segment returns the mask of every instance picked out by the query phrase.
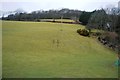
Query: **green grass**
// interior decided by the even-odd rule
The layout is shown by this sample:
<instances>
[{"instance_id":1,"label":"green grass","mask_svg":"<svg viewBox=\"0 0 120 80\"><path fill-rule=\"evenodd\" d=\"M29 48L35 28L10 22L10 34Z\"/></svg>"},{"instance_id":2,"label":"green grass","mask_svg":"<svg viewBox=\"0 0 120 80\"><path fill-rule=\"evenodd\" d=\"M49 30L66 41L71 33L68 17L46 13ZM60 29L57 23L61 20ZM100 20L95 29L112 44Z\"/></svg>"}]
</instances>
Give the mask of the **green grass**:
<instances>
[{"instance_id":1,"label":"green grass","mask_svg":"<svg viewBox=\"0 0 120 80\"><path fill-rule=\"evenodd\" d=\"M76 22L74 20L66 19L55 19L55 21L59 21L66 22ZM53 21L53 19L41 19L42 22L42 20L45 21Z\"/></svg>"},{"instance_id":2,"label":"green grass","mask_svg":"<svg viewBox=\"0 0 120 80\"><path fill-rule=\"evenodd\" d=\"M55 21L59 21L66 22L75 22L75 21L68 19L55 19Z\"/></svg>"},{"instance_id":3,"label":"green grass","mask_svg":"<svg viewBox=\"0 0 120 80\"><path fill-rule=\"evenodd\" d=\"M0 80L2 77L2 21L0 19Z\"/></svg>"},{"instance_id":4,"label":"green grass","mask_svg":"<svg viewBox=\"0 0 120 80\"><path fill-rule=\"evenodd\" d=\"M81 25L69 24L52 23L42 22L27 22L7 21L3 21L3 49L2 47L3 53L3 77L10 78L18 78L22 77L27 78L41 78L39 77L46 78L64 78L68 77L75 78L73 77L84 78L117 78L118 74L117 73L117 67L113 65L115 64L114 63L117 59L117 58L116 54L112 51L106 48L95 39L87 37L80 36L80 35L76 33L76 30L80 28L84 28L85 27ZM59 45L58 46L57 40L59 41Z\"/></svg>"},{"instance_id":5,"label":"green grass","mask_svg":"<svg viewBox=\"0 0 120 80\"><path fill-rule=\"evenodd\" d=\"M104 30L92 29L91 32L102 32L103 34Z\"/></svg>"}]
</instances>

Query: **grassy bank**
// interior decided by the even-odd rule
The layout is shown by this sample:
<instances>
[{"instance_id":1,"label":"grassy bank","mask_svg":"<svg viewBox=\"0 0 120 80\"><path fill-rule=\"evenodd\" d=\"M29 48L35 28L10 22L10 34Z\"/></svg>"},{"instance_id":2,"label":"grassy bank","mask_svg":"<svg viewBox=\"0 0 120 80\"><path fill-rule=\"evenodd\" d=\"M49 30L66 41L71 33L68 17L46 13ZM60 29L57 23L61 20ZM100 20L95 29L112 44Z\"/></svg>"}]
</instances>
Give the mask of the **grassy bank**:
<instances>
[{"instance_id":1,"label":"grassy bank","mask_svg":"<svg viewBox=\"0 0 120 80\"><path fill-rule=\"evenodd\" d=\"M3 77L13 77L17 78L22 77L27 78L44 77L42 78L50 77L54 78L58 77L62 78L69 77L76 77L85 78L83 77L92 78L115 78L118 76L117 73L117 67L113 65L117 58L115 53L106 48L96 40L92 38L88 37L83 37L76 33L76 30L80 28L84 28L84 26L80 25L71 24L67 24L40 22L31 22L3 21L3 30L2 28L3 34L3 47L2 45L3 53Z\"/></svg>"}]
</instances>

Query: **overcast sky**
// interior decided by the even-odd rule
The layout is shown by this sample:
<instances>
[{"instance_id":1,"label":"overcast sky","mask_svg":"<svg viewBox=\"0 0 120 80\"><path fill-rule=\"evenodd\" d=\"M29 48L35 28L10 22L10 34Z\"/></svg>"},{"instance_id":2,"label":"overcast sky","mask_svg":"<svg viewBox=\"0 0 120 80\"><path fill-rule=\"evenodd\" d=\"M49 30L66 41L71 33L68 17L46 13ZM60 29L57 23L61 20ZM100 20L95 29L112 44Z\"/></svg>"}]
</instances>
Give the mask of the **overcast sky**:
<instances>
[{"instance_id":1,"label":"overcast sky","mask_svg":"<svg viewBox=\"0 0 120 80\"><path fill-rule=\"evenodd\" d=\"M57 9L65 8L74 9L89 11L92 11L96 9L104 8L109 5L117 6L118 5L118 1L120 0L1 0L0 2L2 5L2 11L13 11L19 8L20 8L28 12L39 10L43 9L42 10Z\"/></svg>"}]
</instances>

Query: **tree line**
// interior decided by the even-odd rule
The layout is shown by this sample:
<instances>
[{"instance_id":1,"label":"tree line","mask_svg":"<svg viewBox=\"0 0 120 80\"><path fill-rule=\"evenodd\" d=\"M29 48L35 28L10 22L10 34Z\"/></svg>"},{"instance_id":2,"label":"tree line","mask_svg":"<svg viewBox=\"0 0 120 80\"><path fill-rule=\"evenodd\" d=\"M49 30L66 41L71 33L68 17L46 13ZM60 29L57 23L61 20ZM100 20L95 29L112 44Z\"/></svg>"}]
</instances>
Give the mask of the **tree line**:
<instances>
[{"instance_id":1,"label":"tree line","mask_svg":"<svg viewBox=\"0 0 120 80\"><path fill-rule=\"evenodd\" d=\"M16 12L15 14L11 14L6 17L2 17L3 20L10 20L25 21L39 21L41 19L61 19L59 18L63 17L63 19L74 19L79 18L79 17L82 12L83 11L69 9L65 8L64 9L58 10L53 10L43 11L45 10L34 11L30 13L22 12L23 13Z\"/></svg>"}]
</instances>

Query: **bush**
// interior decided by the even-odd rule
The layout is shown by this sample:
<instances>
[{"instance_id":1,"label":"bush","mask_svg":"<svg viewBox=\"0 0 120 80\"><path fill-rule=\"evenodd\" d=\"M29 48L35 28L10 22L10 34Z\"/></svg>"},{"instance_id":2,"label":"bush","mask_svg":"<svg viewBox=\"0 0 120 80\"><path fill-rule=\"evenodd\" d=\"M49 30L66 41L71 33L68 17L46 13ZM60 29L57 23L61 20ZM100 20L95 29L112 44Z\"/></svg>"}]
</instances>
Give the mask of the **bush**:
<instances>
[{"instance_id":1,"label":"bush","mask_svg":"<svg viewBox=\"0 0 120 80\"><path fill-rule=\"evenodd\" d=\"M83 36L89 36L89 31L85 29L78 29L77 32L78 33Z\"/></svg>"}]
</instances>

